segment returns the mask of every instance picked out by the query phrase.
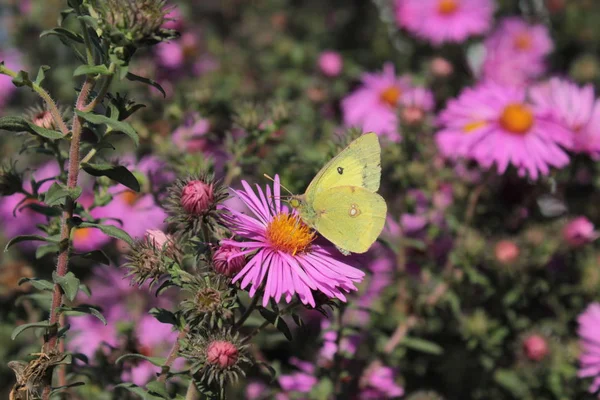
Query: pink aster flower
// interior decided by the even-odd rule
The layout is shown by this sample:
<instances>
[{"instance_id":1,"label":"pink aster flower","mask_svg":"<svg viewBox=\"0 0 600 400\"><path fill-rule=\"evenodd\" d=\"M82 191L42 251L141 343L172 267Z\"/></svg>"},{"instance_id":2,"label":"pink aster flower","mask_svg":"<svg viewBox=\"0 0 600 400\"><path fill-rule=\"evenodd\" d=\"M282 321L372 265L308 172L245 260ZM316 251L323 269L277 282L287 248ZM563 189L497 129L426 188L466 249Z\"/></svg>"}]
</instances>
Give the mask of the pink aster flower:
<instances>
[{"instance_id":1,"label":"pink aster flower","mask_svg":"<svg viewBox=\"0 0 600 400\"><path fill-rule=\"evenodd\" d=\"M397 142L401 140L397 112L402 97L411 87L410 80L407 76L396 77L393 64L387 62L384 66L382 73L365 73L362 77L362 86L343 99L341 105L343 113L344 122L346 126L356 126L367 132L372 131L381 136L386 136L391 140Z\"/></svg>"},{"instance_id":2,"label":"pink aster flower","mask_svg":"<svg viewBox=\"0 0 600 400\"><path fill-rule=\"evenodd\" d=\"M408 125L415 125L423 122L427 114L431 112L434 108L435 104L433 93L428 89L420 87L414 87L416 88L409 89L402 97L400 101L401 107L401 121Z\"/></svg>"},{"instance_id":3,"label":"pink aster flower","mask_svg":"<svg viewBox=\"0 0 600 400\"><path fill-rule=\"evenodd\" d=\"M574 141L574 150L590 154L596 157L600 155L600 100L596 100L594 88L591 84L581 87L567 80L554 78L547 82L537 85L530 90L530 95L534 103L553 115L573 133Z\"/></svg>"},{"instance_id":4,"label":"pink aster flower","mask_svg":"<svg viewBox=\"0 0 600 400\"><path fill-rule=\"evenodd\" d=\"M468 88L461 93L457 99L451 100L441 113L438 121L442 128L436 136L437 146L445 157L462 157L476 160L482 167L489 168L496 162L498 174L503 174L510 163L516 167L521 176L529 176L536 180L540 175L547 175L551 167L561 168L568 164L569 158L561 147L571 148L573 140L571 133L543 109L527 100L525 88L507 87L492 83L487 83L474 88Z\"/></svg>"},{"instance_id":5,"label":"pink aster flower","mask_svg":"<svg viewBox=\"0 0 600 400\"><path fill-rule=\"evenodd\" d=\"M245 190L233 190L234 194L248 206L255 216L250 216L230 209L226 221L233 233L245 241L222 240L221 243L245 249L236 256L252 254L251 258L243 269L234 277L233 282L241 281L241 288L251 285L249 293L252 298L264 282L263 306L267 305L271 297L278 301L283 297L289 303L296 293L304 304L316 305L312 291L320 291L328 297L347 300L342 291L347 292L356 290L355 283L362 280L364 273L341 260L340 253L332 246L318 242L313 231L301 221L295 212L291 212L281 205L279 176L276 175L272 191L268 185L265 192L258 185L256 194L247 182L241 181Z\"/></svg>"},{"instance_id":6,"label":"pink aster flower","mask_svg":"<svg viewBox=\"0 0 600 400\"><path fill-rule=\"evenodd\" d=\"M584 216L580 216L571 220L563 227L562 234L564 240L572 247L580 247L598 238L598 234L595 230L593 223Z\"/></svg>"},{"instance_id":7,"label":"pink aster flower","mask_svg":"<svg viewBox=\"0 0 600 400\"><path fill-rule=\"evenodd\" d=\"M314 376L315 370L314 365L308 362L297 359L293 357L288 362L300 369L290 374L281 375L279 378L279 384L285 392L309 393L319 380ZM288 398L287 396L281 398Z\"/></svg>"},{"instance_id":8,"label":"pink aster flower","mask_svg":"<svg viewBox=\"0 0 600 400\"><path fill-rule=\"evenodd\" d=\"M334 77L338 76L341 72L343 67L343 60L340 54L334 51L323 51L319 56L318 61L318 65L321 72L326 76L330 77Z\"/></svg>"},{"instance_id":9,"label":"pink aster flower","mask_svg":"<svg viewBox=\"0 0 600 400\"><path fill-rule=\"evenodd\" d=\"M360 400L368 400L391 399L403 396L405 390L395 382L396 371L392 368L377 364L373 364L366 372L362 380L364 384L359 396Z\"/></svg>"},{"instance_id":10,"label":"pink aster flower","mask_svg":"<svg viewBox=\"0 0 600 400\"><path fill-rule=\"evenodd\" d=\"M478 35L487 31L491 25L495 8L494 0L396 0L396 18L399 25L417 37L436 45L448 42L462 42L472 35Z\"/></svg>"},{"instance_id":11,"label":"pink aster flower","mask_svg":"<svg viewBox=\"0 0 600 400\"><path fill-rule=\"evenodd\" d=\"M503 19L498 27L485 41L485 47L486 53L482 68L483 79L494 81L501 84L514 85L522 85L530 82L546 71L545 58L553 49L553 42L546 27L542 25L532 25L517 17Z\"/></svg>"},{"instance_id":12,"label":"pink aster flower","mask_svg":"<svg viewBox=\"0 0 600 400\"><path fill-rule=\"evenodd\" d=\"M206 135L210 129L210 122L206 119L202 118L197 114L193 114L186 119L183 125L179 127L173 132L172 137L173 142L180 151L192 153L199 152L204 152L210 150L211 146Z\"/></svg>"},{"instance_id":13,"label":"pink aster flower","mask_svg":"<svg viewBox=\"0 0 600 400\"><path fill-rule=\"evenodd\" d=\"M591 386L589 388L589 393L594 393L600 391L600 303L595 302L589 305L582 314L579 315L578 320L579 326L578 333L580 340L581 353L579 357L580 367L578 376L582 378L593 378Z\"/></svg>"}]
</instances>

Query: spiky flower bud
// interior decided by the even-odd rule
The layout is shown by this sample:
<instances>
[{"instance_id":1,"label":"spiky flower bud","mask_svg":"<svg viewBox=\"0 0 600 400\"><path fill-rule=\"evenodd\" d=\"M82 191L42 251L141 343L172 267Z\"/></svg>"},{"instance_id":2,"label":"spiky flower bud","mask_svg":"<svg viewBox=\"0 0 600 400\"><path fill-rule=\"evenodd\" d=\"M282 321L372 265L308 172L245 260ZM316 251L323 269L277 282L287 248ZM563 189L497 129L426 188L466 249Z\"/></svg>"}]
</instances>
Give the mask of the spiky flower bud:
<instances>
[{"instance_id":1,"label":"spiky flower bud","mask_svg":"<svg viewBox=\"0 0 600 400\"><path fill-rule=\"evenodd\" d=\"M235 299L230 289L226 283L221 277L207 275L203 277L192 277L188 279L184 279L183 290L190 295L181 304L184 317L191 326L207 326L211 327L223 325L223 321L231 318L235 304Z\"/></svg>"},{"instance_id":2,"label":"spiky flower bud","mask_svg":"<svg viewBox=\"0 0 600 400\"><path fill-rule=\"evenodd\" d=\"M58 130L58 127L52 115L49 110L42 106L37 105L26 110L25 115L27 120L38 126L42 128L53 130ZM68 122L68 109L60 107L59 111L62 119L66 122Z\"/></svg>"},{"instance_id":3,"label":"spiky flower bud","mask_svg":"<svg viewBox=\"0 0 600 400\"><path fill-rule=\"evenodd\" d=\"M181 204L184 210L190 214L195 215L204 215L209 209L214 199L213 192L213 185L205 183L199 180L192 180L187 183L182 192L181 199Z\"/></svg>"},{"instance_id":4,"label":"spiky flower bud","mask_svg":"<svg viewBox=\"0 0 600 400\"><path fill-rule=\"evenodd\" d=\"M0 196L9 196L14 194L18 192L22 189L22 178L21 174L16 171L16 164L14 163L0 165Z\"/></svg>"},{"instance_id":5,"label":"spiky flower bud","mask_svg":"<svg viewBox=\"0 0 600 400\"><path fill-rule=\"evenodd\" d=\"M158 230L149 230L143 239L136 242L129 252L125 266L129 269L128 276L133 276L133 282L141 285L148 280L152 286L160 277L167 273L168 268L178 257L178 250L171 237Z\"/></svg>"},{"instance_id":6,"label":"spiky flower bud","mask_svg":"<svg viewBox=\"0 0 600 400\"><path fill-rule=\"evenodd\" d=\"M219 385L222 387L228 383L238 381L239 374L246 375L242 367L251 365L247 352L248 345L243 343L238 334L233 335L230 331L221 332L191 331L182 344L180 354L188 359L192 363L191 371L200 379L198 383L202 386Z\"/></svg>"},{"instance_id":7,"label":"spiky flower bud","mask_svg":"<svg viewBox=\"0 0 600 400\"><path fill-rule=\"evenodd\" d=\"M223 244L213 253L213 267L216 272L227 277L232 277L240 271L246 265L246 260L244 256L240 254L242 252L239 248L225 244Z\"/></svg>"}]
</instances>

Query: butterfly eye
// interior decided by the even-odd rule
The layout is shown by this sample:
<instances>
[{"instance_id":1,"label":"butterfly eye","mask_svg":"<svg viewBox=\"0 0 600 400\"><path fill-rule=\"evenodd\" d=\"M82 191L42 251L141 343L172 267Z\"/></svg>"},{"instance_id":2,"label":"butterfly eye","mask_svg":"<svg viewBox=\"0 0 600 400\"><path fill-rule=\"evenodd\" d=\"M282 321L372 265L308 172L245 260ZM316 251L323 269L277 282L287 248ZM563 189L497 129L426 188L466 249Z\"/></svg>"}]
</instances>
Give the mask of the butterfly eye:
<instances>
[{"instance_id":1,"label":"butterfly eye","mask_svg":"<svg viewBox=\"0 0 600 400\"><path fill-rule=\"evenodd\" d=\"M300 205L300 201L298 199L294 198L292 198L289 202L290 206L293 208L298 208Z\"/></svg>"}]
</instances>

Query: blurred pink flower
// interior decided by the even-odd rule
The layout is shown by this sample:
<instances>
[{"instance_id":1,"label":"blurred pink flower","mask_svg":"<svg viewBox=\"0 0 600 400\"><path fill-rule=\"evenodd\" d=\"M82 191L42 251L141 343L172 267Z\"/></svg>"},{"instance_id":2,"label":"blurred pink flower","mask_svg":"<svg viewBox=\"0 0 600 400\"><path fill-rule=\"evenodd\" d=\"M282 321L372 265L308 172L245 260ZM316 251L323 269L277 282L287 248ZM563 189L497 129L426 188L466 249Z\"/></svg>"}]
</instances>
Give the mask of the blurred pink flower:
<instances>
[{"instance_id":1,"label":"blurred pink flower","mask_svg":"<svg viewBox=\"0 0 600 400\"><path fill-rule=\"evenodd\" d=\"M396 0L396 19L399 25L415 36L436 45L448 42L464 42L469 36L485 33L491 26L496 3L492 0Z\"/></svg>"},{"instance_id":2,"label":"blurred pink flower","mask_svg":"<svg viewBox=\"0 0 600 400\"><path fill-rule=\"evenodd\" d=\"M438 78L444 78L448 77L453 74L454 70L454 66L446 59L442 57L434 57L431 61L429 68L432 75Z\"/></svg>"},{"instance_id":3,"label":"blurred pink flower","mask_svg":"<svg viewBox=\"0 0 600 400\"><path fill-rule=\"evenodd\" d=\"M314 376L315 370L314 365L308 362L297 359L293 357L289 360L289 363L297 367L300 371L294 372L290 374L284 374L279 377L279 383L282 389L286 392L309 393L319 380Z\"/></svg>"},{"instance_id":4,"label":"blurred pink flower","mask_svg":"<svg viewBox=\"0 0 600 400\"><path fill-rule=\"evenodd\" d=\"M400 118L402 122L408 125L412 125L419 124L423 122L427 114L433 110L435 105L433 93L428 89L416 87L415 88L409 89L402 97L400 101L401 107L401 116Z\"/></svg>"},{"instance_id":5,"label":"blurred pink flower","mask_svg":"<svg viewBox=\"0 0 600 400\"><path fill-rule=\"evenodd\" d=\"M13 70L18 71L23 68L20 52L16 49L8 48L10 49L0 49L0 61L4 61L5 66ZM12 81L11 77L0 74L0 114L3 114L3 109L16 89Z\"/></svg>"},{"instance_id":6,"label":"blurred pink flower","mask_svg":"<svg viewBox=\"0 0 600 400\"><path fill-rule=\"evenodd\" d=\"M523 350L527 358L533 361L540 361L548 354L549 350L547 340L542 336L538 334L533 334L525 338L523 342Z\"/></svg>"},{"instance_id":7,"label":"blurred pink flower","mask_svg":"<svg viewBox=\"0 0 600 400\"><path fill-rule=\"evenodd\" d=\"M595 231L593 223L584 216L580 216L569 221L564 227L562 231L563 238L571 247L579 247L591 242L598 238L598 233Z\"/></svg>"},{"instance_id":8,"label":"blurred pink flower","mask_svg":"<svg viewBox=\"0 0 600 400\"><path fill-rule=\"evenodd\" d=\"M266 399L265 394L268 393L268 387L263 382L257 381L252 381L246 385L245 395L247 400L253 400Z\"/></svg>"},{"instance_id":9,"label":"blurred pink flower","mask_svg":"<svg viewBox=\"0 0 600 400\"><path fill-rule=\"evenodd\" d=\"M206 136L205 136L210 130L210 124L209 120L202 118L197 114L193 114L192 116L188 117L183 125L179 127L173 132L172 137L173 142L181 152L190 152L188 153L203 152L209 150L211 146Z\"/></svg>"},{"instance_id":10,"label":"blurred pink flower","mask_svg":"<svg viewBox=\"0 0 600 400\"><path fill-rule=\"evenodd\" d=\"M334 51L323 51L319 56L318 61L318 65L321 72L325 75L329 77L334 77L338 76L341 72L343 67L343 60L340 54Z\"/></svg>"},{"instance_id":11,"label":"blurred pink flower","mask_svg":"<svg viewBox=\"0 0 600 400\"><path fill-rule=\"evenodd\" d=\"M395 382L395 377L396 373L394 369L377 364L375 364L368 369L363 377L364 381L364 385L360 393L359 398L362 400L376 400L391 399L403 396L404 394L404 389Z\"/></svg>"},{"instance_id":12,"label":"blurred pink flower","mask_svg":"<svg viewBox=\"0 0 600 400\"><path fill-rule=\"evenodd\" d=\"M593 378L592 383L588 390L591 394L600 391L600 303L596 302L590 304L578 318L579 327L578 332L580 343L581 352L579 357L580 367L577 375L581 378Z\"/></svg>"},{"instance_id":13,"label":"blurred pink flower","mask_svg":"<svg viewBox=\"0 0 600 400\"><path fill-rule=\"evenodd\" d=\"M182 13L178 7L172 7L166 16L167 21L161 26L166 29L170 29L174 30L181 31L184 27L185 22Z\"/></svg>"},{"instance_id":14,"label":"blurred pink flower","mask_svg":"<svg viewBox=\"0 0 600 400\"><path fill-rule=\"evenodd\" d=\"M316 305L312 291L320 291L328 297L346 301L343 292L356 290L355 284L363 279L364 273L348 264L346 260L342 261L338 251L332 246L322 245L315 240L315 235L310 228L303 223L297 215L281 205L279 176L275 175L273 190L268 185L265 192L258 185L256 194L245 180L241 182L245 190L233 190L234 194L240 198L251 210L255 217L252 217L230 209L225 217L226 223L235 235L246 241L241 242L225 239L221 243L244 249L239 255L252 254L251 258L243 269L234 277L233 282L240 281L242 289L251 284L249 293L252 298L258 289L266 282L264 286L263 306L267 305L271 297L279 302L283 296L288 304L296 293L304 304Z\"/></svg>"},{"instance_id":15,"label":"blurred pink flower","mask_svg":"<svg viewBox=\"0 0 600 400\"><path fill-rule=\"evenodd\" d=\"M574 151L583 152L596 157L600 155L600 100L596 100L594 88L591 84L581 87L567 80L555 78L531 88L530 95L533 102L548 113L552 114L572 132L574 137Z\"/></svg>"},{"instance_id":16,"label":"blurred pink flower","mask_svg":"<svg viewBox=\"0 0 600 400\"><path fill-rule=\"evenodd\" d=\"M395 142L401 141L397 114L399 106L405 93L412 89L408 76L399 77L395 75L393 63L385 63L382 73L365 73L362 77L362 85L356 90L343 99L341 105L343 113L344 122L346 126L358 126L365 132L373 132L386 137Z\"/></svg>"},{"instance_id":17,"label":"blurred pink flower","mask_svg":"<svg viewBox=\"0 0 600 400\"><path fill-rule=\"evenodd\" d=\"M528 100L525 88L508 87L488 82L474 88L467 88L455 99L448 102L446 109L441 112L438 121L442 128L436 135L436 141L441 153L447 157L473 159L487 169L496 163L498 173L503 175L510 163L516 167L520 176L528 176L535 180L541 175L548 175L551 166L561 168L569 164L569 158L561 147L571 148L573 141L572 134L551 116Z\"/></svg>"},{"instance_id":18,"label":"blurred pink flower","mask_svg":"<svg viewBox=\"0 0 600 400\"><path fill-rule=\"evenodd\" d=\"M485 41L485 57L482 68L482 80L490 80L505 85L523 85L531 82L546 71L545 58L553 49L553 42L546 27L542 25L532 25L517 17L510 17L502 20L497 28Z\"/></svg>"}]
</instances>

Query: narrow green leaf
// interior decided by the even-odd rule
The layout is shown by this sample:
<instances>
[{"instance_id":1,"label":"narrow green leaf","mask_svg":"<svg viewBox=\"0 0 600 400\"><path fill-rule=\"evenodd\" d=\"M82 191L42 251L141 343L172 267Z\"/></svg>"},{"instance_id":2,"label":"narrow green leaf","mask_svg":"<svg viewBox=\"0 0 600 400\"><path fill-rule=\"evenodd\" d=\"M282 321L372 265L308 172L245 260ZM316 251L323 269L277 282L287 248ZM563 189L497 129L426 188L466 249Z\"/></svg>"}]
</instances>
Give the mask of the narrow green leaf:
<instances>
[{"instance_id":1,"label":"narrow green leaf","mask_svg":"<svg viewBox=\"0 0 600 400\"><path fill-rule=\"evenodd\" d=\"M72 302L75 298L79 290L80 281L72 272L68 272L65 276L60 276L55 272L53 272L53 279L54 283L60 285L64 292L67 298Z\"/></svg>"},{"instance_id":2,"label":"narrow green leaf","mask_svg":"<svg viewBox=\"0 0 600 400\"><path fill-rule=\"evenodd\" d=\"M107 322L105 318L97 307L89 305L81 305L73 307L59 307L58 310L72 316L76 316L85 314L92 315L99 319L104 325L107 325Z\"/></svg>"},{"instance_id":3,"label":"narrow green leaf","mask_svg":"<svg viewBox=\"0 0 600 400\"><path fill-rule=\"evenodd\" d=\"M1 129L13 132L27 132L36 135L41 136L48 139L55 140L64 138L64 135L60 132L43 128L29 122L23 118L19 117L2 117L0 120L0 129Z\"/></svg>"},{"instance_id":4,"label":"narrow green leaf","mask_svg":"<svg viewBox=\"0 0 600 400\"><path fill-rule=\"evenodd\" d=\"M494 379L499 385L503 387L510 392L517 398L527 398L528 396L529 390L526 383L521 380L517 374L513 371L501 369L494 372Z\"/></svg>"},{"instance_id":5,"label":"narrow green leaf","mask_svg":"<svg viewBox=\"0 0 600 400\"><path fill-rule=\"evenodd\" d=\"M177 326L179 325L177 316L172 312L168 310L161 308L155 308L150 309L149 314L153 315L156 319L160 322Z\"/></svg>"},{"instance_id":6,"label":"narrow green leaf","mask_svg":"<svg viewBox=\"0 0 600 400\"><path fill-rule=\"evenodd\" d=\"M32 83L29 77L29 76L28 72L22 70L18 72L17 76L12 79L12 83L16 86L18 87L27 86L32 86Z\"/></svg>"},{"instance_id":7,"label":"narrow green leaf","mask_svg":"<svg viewBox=\"0 0 600 400\"><path fill-rule=\"evenodd\" d=\"M134 246L134 241L128 233L123 230L112 225L103 225L94 223L86 222L82 222L79 226L79 228L95 228L100 230L107 235L124 241L130 245L130 246Z\"/></svg>"},{"instance_id":8,"label":"narrow green leaf","mask_svg":"<svg viewBox=\"0 0 600 400\"><path fill-rule=\"evenodd\" d=\"M59 246L55 244L48 244L46 245L41 245L36 248L36 252L35 255L36 259L39 259L49 254L54 254L58 253L59 249Z\"/></svg>"},{"instance_id":9,"label":"narrow green leaf","mask_svg":"<svg viewBox=\"0 0 600 400\"><path fill-rule=\"evenodd\" d=\"M5 247L5 251L6 251L15 244L27 241L43 241L48 242L57 243L56 241L51 239L52 238L42 236L40 235L20 235L22 236L17 236L12 238L6 245Z\"/></svg>"},{"instance_id":10,"label":"narrow green leaf","mask_svg":"<svg viewBox=\"0 0 600 400\"><path fill-rule=\"evenodd\" d=\"M141 354L133 353L129 353L131 354L126 354L118 358L115 362L117 364L128 358L134 358L146 360L156 366L161 367L165 364L166 360L164 357L149 357Z\"/></svg>"},{"instance_id":11,"label":"narrow green leaf","mask_svg":"<svg viewBox=\"0 0 600 400\"><path fill-rule=\"evenodd\" d=\"M262 307L260 307L259 310L260 314L269 322L275 326L289 341L293 341L293 337L289 328L284 320L276 313L272 311Z\"/></svg>"},{"instance_id":12,"label":"narrow green leaf","mask_svg":"<svg viewBox=\"0 0 600 400\"><path fill-rule=\"evenodd\" d=\"M404 337L401 343L402 344L407 347L421 352L430 354L435 355L441 355L444 351L442 347L435 343L430 341L418 338L410 337Z\"/></svg>"},{"instance_id":13,"label":"narrow green leaf","mask_svg":"<svg viewBox=\"0 0 600 400\"><path fill-rule=\"evenodd\" d=\"M54 182L45 194L44 202L50 206L64 205L64 200L69 196L74 202L81 195L82 191L82 187L76 187L72 189L68 189L65 185L55 182Z\"/></svg>"},{"instance_id":14,"label":"narrow green leaf","mask_svg":"<svg viewBox=\"0 0 600 400\"><path fill-rule=\"evenodd\" d=\"M141 397L141 399L146 400L151 400L162 399L162 397L159 397L149 393L143 388L140 387L132 383L126 382L127 383L122 383L115 386L115 388L122 388L127 390Z\"/></svg>"},{"instance_id":15,"label":"narrow green leaf","mask_svg":"<svg viewBox=\"0 0 600 400\"><path fill-rule=\"evenodd\" d=\"M18 282L18 285L21 285L25 283L29 283L35 288L39 290L43 290L52 292L54 289L54 284L51 282L43 279L35 278L29 278L23 277L25 278L21 278Z\"/></svg>"},{"instance_id":16,"label":"narrow green leaf","mask_svg":"<svg viewBox=\"0 0 600 400\"><path fill-rule=\"evenodd\" d=\"M104 65L93 65L95 66L87 65L81 65L74 71L73 76L75 77L83 75L112 75L108 68Z\"/></svg>"},{"instance_id":17,"label":"narrow green leaf","mask_svg":"<svg viewBox=\"0 0 600 400\"><path fill-rule=\"evenodd\" d=\"M24 324L16 327L13 331L11 335L11 339L14 340L23 332L26 330L36 328L49 328L50 326L47 320L42 322L39 322Z\"/></svg>"},{"instance_id":18,"label":"narrow green leaf","mask_svg":"<svg viewBox=\"0 0 600 400\"><path fill-rule=\"evenodd\" d=\"M136 146L140 145L139 144L139 137L137 133L133 127L128 123L121 121L116 120L100 114L88 113L76 110L77 115L84 119L90 123L97 125L106 125L111 129L106 132L113 131L120 132L125 134L130 137Z\"/></svg>"},{"instance_id":19,"label":"narrow green leaf","mask_svg":"<svg viewBox=\"0 0 600 400\"><path fill-rule=\"evenodd\" d=\"M154 87L161 92L162 96L166 98L166 93L162 87L159 83L151 79L144 77L136 75L130 72L129 71L126 75L126 79L143 83Z\"/></svg>"},{"instance_id":20,"label":"narrow green leaf","mask_svg":"<svg viewBox=\"0 0 600 400\"><path fill-rule=\"evenodd\" d=\"M43 65L39 68L38 73L35 82L38 86L41 85L41 84L45 78L45 72L49 70L50 68L51 67L47 65Z\"/></svg>"},{"instance_id":21,"label":"narrow green leaf","mask_svg":"<svg viewBox=\"0 0 600 400\"><path fill-rule=\"evenodd\" d=\"M147 389L149 393L154 394L161 397L162 398L166 399L170 399L170 397L167 390L165 382L160 382L156 380L150 382L146 385L146 389Z\"/></svg>"},{"instance_id":22,"label":"narrow green leaf","mask_svg":"<svg viewBox=\"0 0 600 400\"><path fill-rule=\"evenodd\" d=\"M82 163L81 166L84 171L93 176L99 177L100 176L106 176L111 179L116 181L137 192L141 189L138 181L133 174L128 169L123 166L107 164L102 164Z\"/></svg>"},{"instance_id":23,"label":"narrow green leaf","mask_svg":"<svg viewBox=\"0 0 600 400\"><path fill-rule=\"evenodd\" d=\"M58 27L48 30L46 30L40 33L40 38L53 35L58 36L61 38L76 42L82 44L84 43L83 37L79 34L64 28Z\"/></svg>"},{"instance_id":24,"label":"narrow green leaf","mask_svg":"<svg viewBox=\"0 0 600 400\"><path fill-rule=\"evenodd\" d=\"M110 266L110 260L106 254L103 251L99 250L95 250L90 252L81 254L73 254L74 257L79 257L87 260L91 260L105 265Z\"/></svg>"}]
</instances>

